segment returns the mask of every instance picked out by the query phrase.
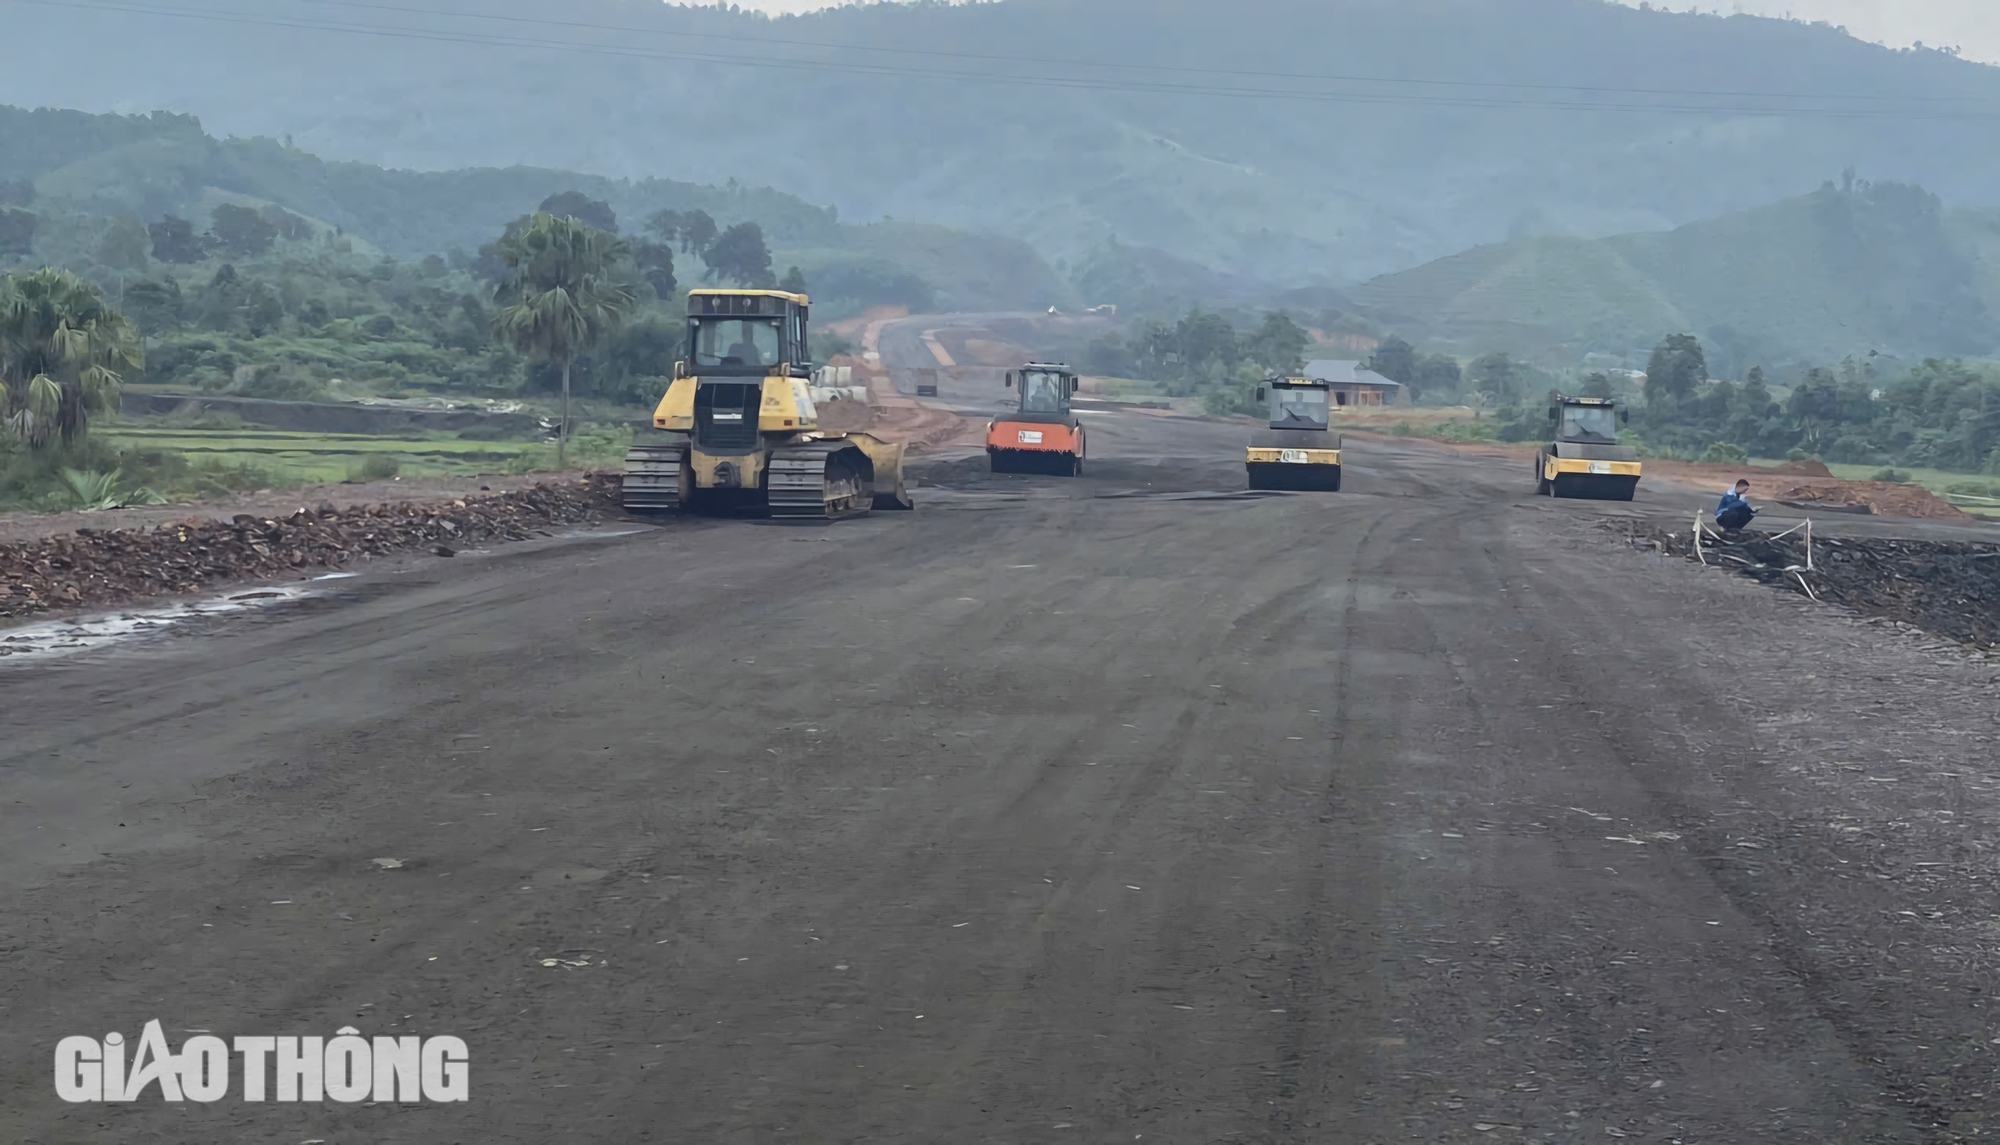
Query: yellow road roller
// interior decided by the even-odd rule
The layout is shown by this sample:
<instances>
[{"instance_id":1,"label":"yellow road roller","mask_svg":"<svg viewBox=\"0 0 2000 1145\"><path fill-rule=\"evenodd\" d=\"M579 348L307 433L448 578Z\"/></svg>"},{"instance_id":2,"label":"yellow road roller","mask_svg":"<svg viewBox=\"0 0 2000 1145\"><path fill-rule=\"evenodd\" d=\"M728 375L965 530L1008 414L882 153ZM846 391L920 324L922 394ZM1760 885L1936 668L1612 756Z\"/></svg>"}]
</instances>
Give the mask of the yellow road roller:
<instances>
[{"instance_id":1,"label":"yellow road roller","mask_svg":"<svg viewBox=\"0 0 2000 1145\"><path fill-rule=\"evenodd\" d=\"M1254 431L1245 453L1249 489L1257 490L1339 491L1341 484L1341 439L1330 431L1331 382L1299 376L1269 379L1258 392L1259 399L1268 401L1268 428Z\"/></svg>"},{"instance_id":2,"label":"yellow road roller","mask_svg":"<svg viewBox=\"0 0 2000 1145\"><path fill-rule=\"evenodd\" d=\"M1618 443L1618 425L1628 417L1611 398L1557 396L1549 409L1554 441L1537 451L1535 466L1538 494L1552 497L1632 501L1642 472L1636 448Z\"/></svg>"}]
</instances>

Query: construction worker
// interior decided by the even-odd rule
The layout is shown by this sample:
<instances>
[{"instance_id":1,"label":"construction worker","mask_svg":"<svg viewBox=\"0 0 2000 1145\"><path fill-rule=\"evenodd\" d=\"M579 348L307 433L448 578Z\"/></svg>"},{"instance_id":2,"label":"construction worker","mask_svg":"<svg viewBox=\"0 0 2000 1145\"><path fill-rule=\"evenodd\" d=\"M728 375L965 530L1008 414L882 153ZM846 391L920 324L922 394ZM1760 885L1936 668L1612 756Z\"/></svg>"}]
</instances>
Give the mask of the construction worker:
<instances>
[{"instance_id":1,"label":"construction worker","mask_svg":"<svg viewBox=\"0 0 2000 1145\"><path fill-rule=\"evenodd\" d=\"M1739 479L1733 486L1725 491L1715 511L1715 524L1726 531L1740 530L1748 524L1757 511L1745 500L1751 483L1746 479Z\"/></svg>"}]
</instances>

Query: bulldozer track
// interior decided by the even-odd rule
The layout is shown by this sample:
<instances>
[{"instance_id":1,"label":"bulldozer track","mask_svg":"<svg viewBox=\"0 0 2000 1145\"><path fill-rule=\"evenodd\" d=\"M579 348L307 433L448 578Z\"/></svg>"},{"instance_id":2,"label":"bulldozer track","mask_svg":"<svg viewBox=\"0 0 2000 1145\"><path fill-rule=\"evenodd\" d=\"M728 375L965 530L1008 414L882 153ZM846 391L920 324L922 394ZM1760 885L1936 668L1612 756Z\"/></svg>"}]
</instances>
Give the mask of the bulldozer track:
<instances>
[{"instance_id":1,"label":"bulldozer track","mask_svg":"<svg viewBox=\"0 0 2000 1145\"><path fill-rule=\"evenodd\" d=\"M774 451L769 464L767 493L770 517L782 520L832 520L869 514L874 504L874 484L872 472L861 449L840 440L782 447Z\"/></svg>"},{"instance_id":2,"label":"bulldozer track","mask_svg":"<svg viewBox=\"0 0 2000 1145\"><path fill-rule=\"evenodd\" d=\"M627 454L621 494L622 507L631 512L668 512L684 507L688 486L688 445L683 442L635 443Z\"/></svg>"}]
</instances>

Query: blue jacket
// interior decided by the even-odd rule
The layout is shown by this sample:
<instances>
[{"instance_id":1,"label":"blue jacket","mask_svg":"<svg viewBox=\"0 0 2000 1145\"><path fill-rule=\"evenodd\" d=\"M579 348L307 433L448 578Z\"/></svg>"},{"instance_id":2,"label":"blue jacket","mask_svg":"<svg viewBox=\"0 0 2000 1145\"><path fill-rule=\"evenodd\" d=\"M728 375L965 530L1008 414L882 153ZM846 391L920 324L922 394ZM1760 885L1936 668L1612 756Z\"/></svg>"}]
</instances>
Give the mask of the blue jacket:
<instances>
[{"instance_id":1,"label":"blue jacket","mask_svg":"<svg viewBox=\"0 0 2000 1145\"><path fill-rule=\"evenodd\" d=\"M1718 519L1726 512L1736 507L1748 507L1747 500L1736 493L1733 487L1725 491L1715 511L1715 515Z\"/></svg>"}]
</instances>

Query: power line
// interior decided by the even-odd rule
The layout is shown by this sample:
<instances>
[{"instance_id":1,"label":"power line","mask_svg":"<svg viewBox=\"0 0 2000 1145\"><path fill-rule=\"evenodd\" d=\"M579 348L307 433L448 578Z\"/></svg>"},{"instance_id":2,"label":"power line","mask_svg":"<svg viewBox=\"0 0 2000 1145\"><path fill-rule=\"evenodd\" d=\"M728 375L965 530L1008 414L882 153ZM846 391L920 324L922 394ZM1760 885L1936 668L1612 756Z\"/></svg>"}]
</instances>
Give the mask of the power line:
<instances>
[{"instance_id":1,"label":"power line","mask_svg":"<svg viewBox=\"0 0 2000 1145\"><path fill-rule=\"evenodd\" d=\"M120 3L109 0L6 0L15 4L184 18L231 24L341 33L391 39L463 44L523 50L552 50L630 59L907 78L1133 94L1154 94L1348 104L1559 111L1725 114L1783 118L1945 120L2000 120L2000 112L1946 111L1914 112L1864 108L1789 107L1743 107L1706 103L1617 102L1431 95L1391 92L1331 92L1282 87L1262 87L940 70L871 63L736 55L712 52L650 50L629 46L527 38L462 31L438 31L318 20L278 19L234 12L172 8L154 4ZM1283 78L1278 74L1224 72L1266 78ZM1016 59L1049 67L1057 61Z\"/></svg>"}]
</instances>

